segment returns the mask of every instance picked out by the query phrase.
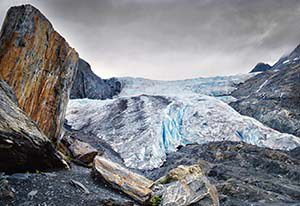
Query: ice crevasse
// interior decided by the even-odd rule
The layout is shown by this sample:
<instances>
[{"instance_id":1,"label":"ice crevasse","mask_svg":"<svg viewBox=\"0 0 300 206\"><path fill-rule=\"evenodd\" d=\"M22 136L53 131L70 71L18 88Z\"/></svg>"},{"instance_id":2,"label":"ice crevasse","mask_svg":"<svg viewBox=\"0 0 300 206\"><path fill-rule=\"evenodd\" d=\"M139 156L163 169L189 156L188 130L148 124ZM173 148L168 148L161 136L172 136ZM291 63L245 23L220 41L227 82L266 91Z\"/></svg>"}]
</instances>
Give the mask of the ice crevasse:
<instances>
[{"instance_id":1,"label":"ice crevasse","mask_svg":"<svg viewBox=\"0 0 300 206\"><path fill-rule=\"evenodd\" d=\"M169 92L163 88L168 88L168 84L176 85L176 82L168 83L161 89L160 82L147 80L147 83L143 84L140 78L136 84L132 78L122 95L111 100L91 100L85 99L71 100L68 105L66 118L73 129L84 131L84 133L95 136L110 145L113 150L120 154L126 166L139 169L152 169L161 166L166 158L167 153L175 151L181 145L196 143L200 144L213 141L221 141L225 140L238 141L243 141L263 147L288 150L300 145L300 138L291 135L278 132L249 117L241 115L218 97L209 96L197 92L204 90L209 94L215 93L222 94L222 98L228 99L222 85L225 84L229 88L233 87L226 82L226 78L222 78L216 87L216 83L210 85L208 79L201 79L188 81L188 86L184 86L182 81L179 82L180 86L186 88L179 90L169 89ZM138 89L142 84L146 87L138 91ZM203 88L199 85L204 85L208 88ZM223 92L217 92L220 87ZM133 91L137 91L136 95Z\"/></svg>"}]
</instances>

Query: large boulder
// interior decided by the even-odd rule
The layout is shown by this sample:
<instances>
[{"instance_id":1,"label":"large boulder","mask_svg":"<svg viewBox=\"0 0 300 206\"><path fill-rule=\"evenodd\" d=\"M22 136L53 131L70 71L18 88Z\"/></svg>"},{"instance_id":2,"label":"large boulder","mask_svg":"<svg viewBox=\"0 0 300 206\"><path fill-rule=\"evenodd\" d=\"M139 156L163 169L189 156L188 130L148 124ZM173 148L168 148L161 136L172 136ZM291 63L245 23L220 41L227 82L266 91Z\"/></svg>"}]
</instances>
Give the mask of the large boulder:
<instances>
[{"instance_id":1,"label":"large boulder","mask_svg":"<svg viewBox=\"0 0 300 206\"><path fill-rule=\"evenodd\" d=\"M79 59L78 66L78 70L73 86L71 90L70 98L73 99L89 98L90 99L104 99L111 98L121 92L121 82L119 81L115 78L107 79L102 79L95 74L91 69L90 65L85 61L83 59Z\"/></svg>"},{"instance_id":2,"label":"large boulder","mask_svg":"<svg viewBox=\"0 0 300 206\"><path fill-rule=\"evenodd\" d=\"M72 155L75 159L75 161L79 161L77 162L87 166L93 163L94 158L98 153L98 151L89 144L76 139L70 144L69 149Z\"/></svg>"},{"instance_id":3,"label":"large boulder","mask_svg":"<svg viewBox=\"0 0 300 206\"><path fill-rule=\"evenodd\" d=\"M9 87L4 81L0 80L0 153L0 171L9 172L19 172L32 171L66 167L65 163L53 147L50 141L32 120L28 118L24 112L18 107L14 101L13 93L9 88Z\"/></svg>"},{"instance_id":4,"label":"large boulder","mask_svg":"<svg viewBox=\"0 0 300 206\"><path fill-rule=\"evenodd\" d=\"M47 19L39 10L30 5L24 5L10 8L4 21L0 36L0 77L8 83L12 88L16 95L20 108L26 112L30 118L34 120L45 134L54 141L59 137L64 120L65 111L68 101L70 91L75 75L77 69L78 55L74 49L70 47L63 37L58 34Z\"/></svg>"},{"instance_id":5,"label":"large boulder","mask_svg":"<svg viewBox=\"0 0 300 206\"><path fill-rule=\"evenodd\" d=\"M101 156L96 156L94 160L94 172L95 176L112 186L114 188L123 192L132 198L141 203L145 203L151 198L152 192L151 187L153 186L154 182L146 178L141 175L132 172L124 167L105 158Z\"/></svg>"},{"instance_id":6,"label":"large boulder","mask_svg":"<svg viewBox=\"0 0 300 206\"><path fill-rule=\"evenodd\" d=\"M163 206L186 206L190 205L213 206L218 206L219 204L218 192L214 185L212 185L202 170L201 166L196 164L196 165L187 166L181 165L169 171L167 175L157 180L156 184L163 184L162 190L157 193L162 193L160 205Z\"/></svg>"}]
</instances>

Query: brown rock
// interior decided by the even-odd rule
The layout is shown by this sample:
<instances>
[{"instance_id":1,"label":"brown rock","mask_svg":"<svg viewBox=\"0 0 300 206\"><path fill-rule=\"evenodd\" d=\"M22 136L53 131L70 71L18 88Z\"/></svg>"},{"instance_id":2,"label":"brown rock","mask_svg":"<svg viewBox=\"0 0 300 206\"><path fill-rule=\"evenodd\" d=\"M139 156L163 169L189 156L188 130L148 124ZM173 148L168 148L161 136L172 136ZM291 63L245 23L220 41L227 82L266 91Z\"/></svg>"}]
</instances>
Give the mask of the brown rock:
<instances>
[{"instance_id":1,"label":"brown rock","mask_svg":"<svg viewBox=\"0 0 300 206\"><path fill-rule=\"evenodd\" d=\"M21 172L41 170L56 168L62 168L67 166L61 157L53 147L48 138L40 131L35 122L28 118L24 112L14 103L10 97L13 95L13 91L9 91L9 87L4 81L0 80L0 171L9 172Z\"/></svg>"},{"instance_id":2,"label":"brown rock","mask_svg":"<svg viewBox=\"0 0 300 206\"><path fill-rule=\"evenodd\" d=\"M132 172L118 164L111 161L105 158L100 156L96 156L94 160L94 169L95 175L106 182L114 188L123 192L141 203L147 202L151 196L152 192L151 188L153 184L152 181L138 174Z\"/></svg>"},{"instance_id":3,"label":"brown rock","mask_svg":"<svg viewBox=\"0 0 300 206\"><path fill-rule=\"evenodd\" d=\"M78 55L75 50L68 45L64 38L59 35L53 28L50 22L37 9L30 5L25 5L10 8L4 21L0 36L0 77L8 83L12 88L16 95L20 108L26 112L38 125L47 136L53 140L59 137L63 123L65 112L72 83L77 69Z\"/></svg>"},{"instance_id":4,"label":"brown rock","mask_svg":"<svg viewBox=\"0 0 300 206\"><path fill-rule=\"evenodd\" d=\"M88 165L93 162L94 158L98 153L98 151L90 145L89 144L78 140L74 140L74 141L69 147L70 150L74 158L76 158L76 159L84 164Z\"/></svg>"}]
</instances>

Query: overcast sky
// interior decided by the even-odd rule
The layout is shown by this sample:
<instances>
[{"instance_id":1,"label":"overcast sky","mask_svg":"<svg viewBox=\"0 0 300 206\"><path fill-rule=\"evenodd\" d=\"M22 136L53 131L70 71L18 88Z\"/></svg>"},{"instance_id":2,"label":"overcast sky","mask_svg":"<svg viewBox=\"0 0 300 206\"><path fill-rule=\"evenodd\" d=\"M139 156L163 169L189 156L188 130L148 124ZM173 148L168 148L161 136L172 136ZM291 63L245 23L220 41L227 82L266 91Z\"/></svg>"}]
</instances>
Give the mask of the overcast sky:
<instances>
[{"instance_id":1,"label":"overcast sky","mask_svg":"<svg viewBox=\"0 0 300 206\"><path fill-rule=\"evenodd\" d=\"M66 38L72 47L76 48L82 58L89 62L96 73L101 77L124 76L144 77L154 79L175 79L192 78L202 76L227 75L247 72L259 62L266 62L272 64L281 56L296 47L300 42L300 0L41 0L0 0L0 17L2 21L8 8L13 5L18 5L24 3L31 3L43 12L52 23L57 31Z\"/></svg>"}]
</instances>

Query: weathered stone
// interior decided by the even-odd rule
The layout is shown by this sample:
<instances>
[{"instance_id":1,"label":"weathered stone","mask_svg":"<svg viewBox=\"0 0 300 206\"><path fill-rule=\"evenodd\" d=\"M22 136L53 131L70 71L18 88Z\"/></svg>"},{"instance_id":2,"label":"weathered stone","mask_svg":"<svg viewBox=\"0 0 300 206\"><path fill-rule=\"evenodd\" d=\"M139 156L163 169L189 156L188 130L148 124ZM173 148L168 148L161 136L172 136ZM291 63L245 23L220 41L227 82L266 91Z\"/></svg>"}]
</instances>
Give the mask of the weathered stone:
<instances>
[{"instance_id":1,"label":"weathered stone","mask_svg":"<svg viewBox=\"0 0 300 206\"><path fill-rule=\"evenodd\" d=\"M7 92L11 95L14 93L3 90L0 86L0 171L10 172L25 171L32 171L66 167L65 163L53 147L51 143L45 135L40 131L35 122L28 118L24 112L12 101L6 93ZM5 85L5 83L0 80L1 84L0 85ZM10 88L6 84L6 89Z\"/></svg>"},{"instance_id":2,"label":"weathered stone","mask_svg":"<svg viewBox=\"0 0 300 206\"><path fill-rule=\"evenodd\" d=\"M0 36L0 77L8 83L12 88L17 98L20 108L26 112L30 118L37 122L42 131L50 138L54 140L59 137L64 120L65 111L68 101L70 91L75 75L77 69L78 55L73 48L68 45L64 38L59 35L53 28L50 22L41 14L39 10L30 5L24 5L10 8L4 21Z\"/></svg>"},{"instance_id":3,"label":"weathered stone","mask_svg":"<svg viewBox=\"0 0 300 206\"><path fill-rule=\"evenodd\" d=\"M132 172L118 164L111 161L105 158L100 156L96 156L94 160L94 171L95 175L106 182L114 188L123 192L139 202L144 203L148 201L151 196L152 192L151 188L154 182L138 174Z\"/></svg>"},{"instance_id":4,"label":"weathered stone","mask_svg":"<svg viewBox=\"0 0 300 206\"><path fill-rule=\"evenodd\" d=\"M73 180L71 180L70 183L72 185L77 188L78 188L84 192L86 194L90 194L89 190L81 183L77 181Z\"/></svg>"},{"instance_id":5,"label":"weathered stone","mask_svg":"<svg viewBox=\"0 0 300 206\"><path fill-rule=\"evenodd\" d=\"M0 200L2 199L6 200L4 199L10 199L14 198L15 195L14 192L13 188L11 187L8 180L4 179L0 179Z\"/></svg>"},{"instance_id":6,"label":"weathered stone","mask_svg":"<svg viewBox=\"0 0 300 206\"><path fill-rule=\"evenodd\" d=\"M74 158L87 165L93 162L94 158L98 153L98 151L90 145L89 144L78 140L74 140L74 141L69 147L70 150Z\"/></svg>"},{"instance_id":7,"label":"weathered stone","mask_svg":"<svg viewBox=\"0 0 300 206\"><path fill-rule=\"evenodd\" d=\"M116 95L120 93L121 89L121 82L116 79L117 78L106 79L102 79L95 74L91 69L90 65L85 61L83 59L79 59L78 64L78 70L73 86L71 90L70 98L73 99L89 98L90 99L104 99L111 98Z\"/></svg>"},{"instance_id":8,"label":"weathered stone","mask_svg":"<svg viewBox=\"0 0 300 206\"><path fill-rule=\"evenodd\" d=\"M200 165L185 166L181 165L176 168L169 171L165 177L160 178L157 182L158 183L164 184L160 205L165 206L187 206L192 204L197 205L202 205L218 206L219 204L218 194L217 190L209 181L203 174Z\"/></svg>"}]
</instances>

